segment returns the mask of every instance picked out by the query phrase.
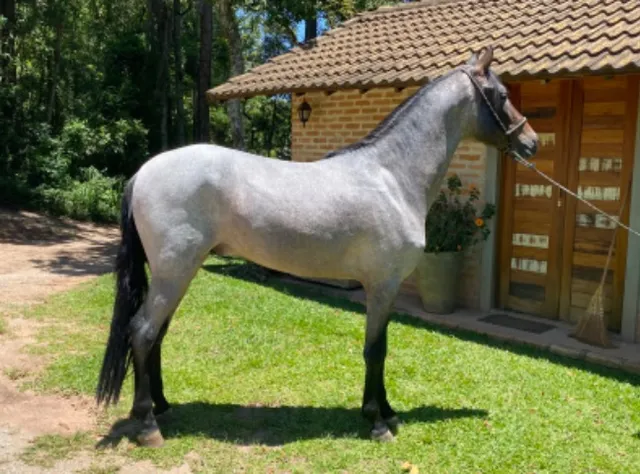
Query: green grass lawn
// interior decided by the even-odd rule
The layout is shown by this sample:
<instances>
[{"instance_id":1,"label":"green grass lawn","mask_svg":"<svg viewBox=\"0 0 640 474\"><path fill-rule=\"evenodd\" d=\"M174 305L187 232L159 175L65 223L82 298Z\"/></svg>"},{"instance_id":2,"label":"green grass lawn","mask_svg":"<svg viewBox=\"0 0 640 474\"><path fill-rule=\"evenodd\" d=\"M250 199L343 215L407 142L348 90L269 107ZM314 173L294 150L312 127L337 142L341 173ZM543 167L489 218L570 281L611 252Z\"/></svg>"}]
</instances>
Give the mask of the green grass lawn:
<instances>
[{"instance_id":1,"label":"green grass lawn","mask_svg":"<svg viewBox=\"0 0 640 474\"><path fill-rule=\"evenodd\" d=\"M162 466L179 465L190 451L198 452L203 472L401 472L401 464L408 460L423 473L524 472L638 472L640 468L640 378L557 357L531 349L494 343L473 334L436 329L403 316L395 317L390 327L386 382L390 401L405 422L395 443L377 444L367 440L368 429L359 412L364 370L361 352L364 326L363 307L279 282L261 285L246 279L242 267L212 258L199 273L178 311L163 346L164 373L167 398L175 405L172 417L160 424L167 443L161 450L135 449L126 455L151 460ZM55 361L34 384L38 389L93 394L110 319L113 279L109 275L36 308L34 317L53 319L65 323L40 334ZM127 412L131 402L131 379L127 379L124 399L115 414Z\"/></svg>"}]
</instances>

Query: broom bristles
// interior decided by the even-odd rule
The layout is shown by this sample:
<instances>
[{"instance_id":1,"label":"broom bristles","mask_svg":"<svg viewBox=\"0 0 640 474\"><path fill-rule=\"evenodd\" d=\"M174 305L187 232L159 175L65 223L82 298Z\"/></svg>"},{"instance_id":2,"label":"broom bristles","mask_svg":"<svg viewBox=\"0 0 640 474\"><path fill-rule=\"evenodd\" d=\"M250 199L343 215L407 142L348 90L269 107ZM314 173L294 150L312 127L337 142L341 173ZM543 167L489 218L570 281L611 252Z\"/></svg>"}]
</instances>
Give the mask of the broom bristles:
<instances>
[{"instance_id":1,"label":"broom bristles","mask_svg":"<svg viewBox=\"0 0 640 474\"><path fill-rule=\"evenodd\" d=\"M603 285L601 284L592 297L590 301L587 309L579 321L575 333L571 335L580 341L589 344L607 348L613 347L608 334L604 309L603 292Z\"/></svg>"}]
</instances>

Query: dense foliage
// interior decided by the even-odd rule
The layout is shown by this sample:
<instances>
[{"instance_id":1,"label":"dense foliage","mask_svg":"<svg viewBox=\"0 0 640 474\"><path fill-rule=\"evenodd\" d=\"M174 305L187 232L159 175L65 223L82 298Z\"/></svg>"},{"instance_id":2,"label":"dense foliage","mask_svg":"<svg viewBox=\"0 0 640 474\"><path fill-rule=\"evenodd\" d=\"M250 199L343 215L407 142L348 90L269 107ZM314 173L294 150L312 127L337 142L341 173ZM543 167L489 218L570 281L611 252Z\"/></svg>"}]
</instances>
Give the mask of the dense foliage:
<instances>
[{"instance_id":1,"label":"dense foliage","mask_svg":"<svg viewBox=\"0 0 640 474\"><path fill-rule=\"evenodd\" d=\"M474 187L469 190L467 199L462 199L463 192L461 179L455 174L448 178L446 191L442 190L433 204L428 214L426 224L426 252L454 252L466 250L477 243L486 240L490 232L486 222L495 215L495 205L487 203L479 213L477 203L480 198L480 191Z\"/></svg>"},{"instance_id":2,"label":"dense foliage","mask_svg":"<svg viewBox=\"0 0 640 474\"><path fill-rule=\"evenodd\" d=\"M240 148L273 158L288 159L290 152L290 100L289 96L263 97L209 106L204 91L290 48L299 38L299 26L312 21L315 27L306 29L313 34L335 24L361 10L393 2L375 0L0 0L0 205L32 206L82 218L112 220L122 184L144 161L160 151L195 142L210 142Z\"/></svg>"}]
</instances>

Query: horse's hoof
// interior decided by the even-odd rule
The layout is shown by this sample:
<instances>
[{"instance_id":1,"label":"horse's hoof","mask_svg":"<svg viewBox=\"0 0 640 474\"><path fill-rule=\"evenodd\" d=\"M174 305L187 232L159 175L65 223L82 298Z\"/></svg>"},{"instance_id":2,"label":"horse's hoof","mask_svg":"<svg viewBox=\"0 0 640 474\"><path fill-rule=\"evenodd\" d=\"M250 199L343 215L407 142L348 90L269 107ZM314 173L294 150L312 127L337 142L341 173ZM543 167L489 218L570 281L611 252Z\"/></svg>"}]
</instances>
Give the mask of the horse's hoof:
<instances>
[{"instance_id":1,"label":"horse's hoof","mask_svg":"<svg viewBox=\"0 0 640 474\"><path fill-rule=\"evenodd\" d=\"M394 436L390 429L385 425L383 427L375 428L371 431L371 437L373 441L381 442L385 443L394 441Z\"/></svg>"},{"instance_id":2,"label":"horse's hoof","mask_svg":"<svg viewBox=\"0 0 640 474\"><path fill-rule=\"evenodd\" d=\"M394 436L398 434L399 428L400 424L401 426L401 421L398 416L392 416L391 418L384 420L386 425Z\"/></svg>"},{"instance_id":3,"label":"horse's hoof","mask_svg":"<svg viewBox=\"0 0 640 474\"><path fill-rule=\"evenodd\" d=\"M161 447L164 443L164 439L159 429L157 429L147 433L142 433L137 436L137 440L138 444L142 447L157 448Z\"/></svg>"}]
</instances>

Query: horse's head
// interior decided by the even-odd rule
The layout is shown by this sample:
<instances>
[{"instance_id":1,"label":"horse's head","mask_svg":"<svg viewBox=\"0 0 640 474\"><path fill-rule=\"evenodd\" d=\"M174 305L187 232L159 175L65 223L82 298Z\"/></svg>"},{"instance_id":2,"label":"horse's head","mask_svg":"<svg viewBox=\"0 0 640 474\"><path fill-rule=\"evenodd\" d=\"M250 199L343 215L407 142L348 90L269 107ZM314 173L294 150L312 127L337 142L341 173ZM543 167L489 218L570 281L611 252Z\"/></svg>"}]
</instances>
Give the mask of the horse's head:
<instances>
[{"instance_id":1,"label":"horse's head","mask_svg":"<svg viewBox=\"0 0 640 474\"><path fill-rule=\"evenodd\" d=\"M537 135L521 113L510 102L507 89L496 75L491 71L490 66L493 59L493 49L489 47L484 49L478 54L474 54L463 69L473 84L476 106L476 118L472 133L476 139L488 145L494 146L500 150L513 151L526 158L533 156L537 150L539 140Z\"/></svg>"}]
</instances>

